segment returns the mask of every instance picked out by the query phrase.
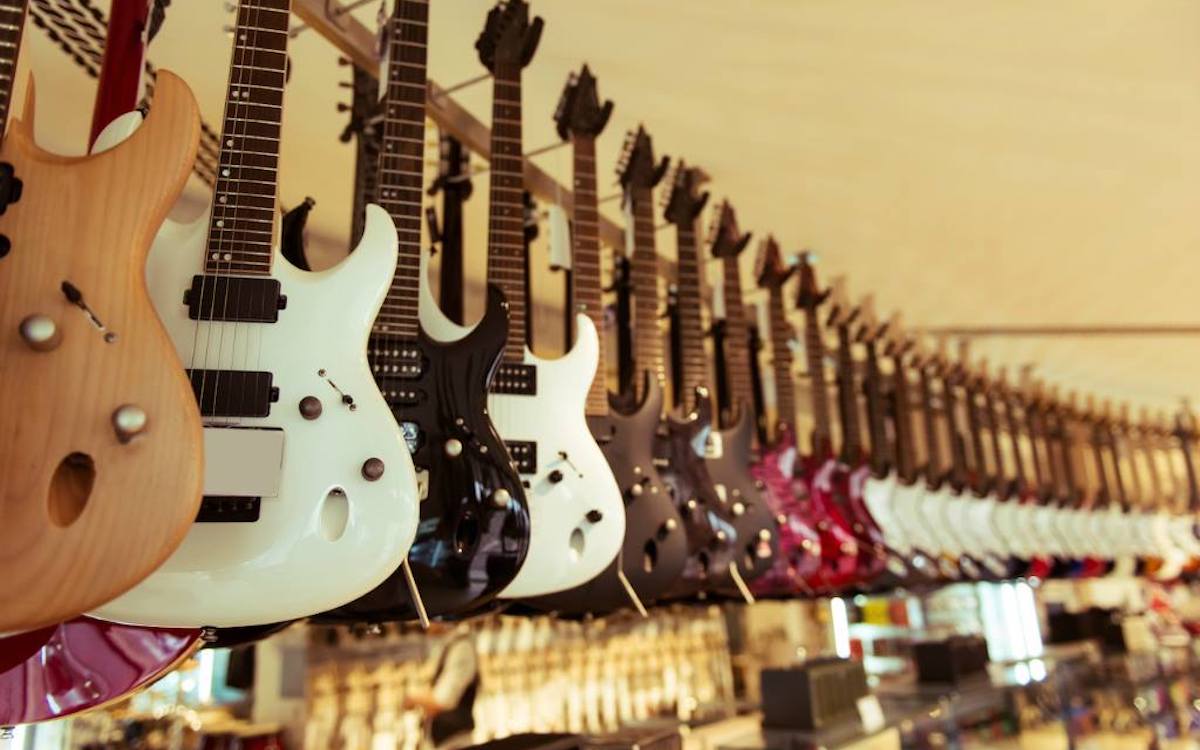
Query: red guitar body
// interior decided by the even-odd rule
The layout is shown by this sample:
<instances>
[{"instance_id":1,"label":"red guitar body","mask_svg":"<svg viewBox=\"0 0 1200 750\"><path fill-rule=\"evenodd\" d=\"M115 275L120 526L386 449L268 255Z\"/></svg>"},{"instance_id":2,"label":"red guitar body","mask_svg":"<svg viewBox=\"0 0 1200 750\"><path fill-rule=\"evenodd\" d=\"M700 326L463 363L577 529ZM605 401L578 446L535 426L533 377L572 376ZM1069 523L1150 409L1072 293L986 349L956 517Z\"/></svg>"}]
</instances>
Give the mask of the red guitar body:
<instances>
[{"instance_id":1,"label":"red guitar body","mask_svg":"<svg viewBox=\"0 0 1200 750\"><path fill-rule=\"evenodd\" d=\"M891 554L880 528L870 512L865 500L865 486L873 471L865 457L850 468L844 466L840 474L845 480L839 480L838 486L847 508L851 528L858 542L858 577L860 586L868 586L879 579L886 572Z\"/></svg>"},{"instance_id":2,"label":"red guitar body","mask_svg":"<svg viewBox=\"0 0 1200 750\"><path fill-rule=\"evenodd\" d=\"M116 624L81 616L65 623L0 639L0 727L57 719L119 700L161 677L194 652L202 643L199 631L188 629L154 629Z\"/></svg>"},{"instance_id":3,"label":"red guitar body","mask_svg":"<svg viewBox=\"0 0 1200 750\"><path fill-rule=\"evenodd\" d=\"M852 526L852 521L839 505L838 498L848 496L849 475L845 468L834 456L823 457L811 456L805 459L799 478L799 487L802 499L801 505L803 516L815 521L821 548L821 565L813 576L805 582L817 593L837 593L857 584L861 579L859 573L860 546ZM839 495L839 485L843 494Z\"/></svg>"},{"instance_id":4,"label":"red guitar body","mask_svg":"<svg viewBox=\"0 0 1200 750\"><path fill-rule=\"evenodd\" d=\"M798 455L794 437L785 426L776 445L765 451L760 460L751 465L751 474L763 487L763 492L778 522L779 553L772 568L753 583L752 590L758 596L790 596L814 593L809 583L819 572L823 565L821 538L802 502L804 488L795 476L795 465Z\"/></svg>"}]
</instances>

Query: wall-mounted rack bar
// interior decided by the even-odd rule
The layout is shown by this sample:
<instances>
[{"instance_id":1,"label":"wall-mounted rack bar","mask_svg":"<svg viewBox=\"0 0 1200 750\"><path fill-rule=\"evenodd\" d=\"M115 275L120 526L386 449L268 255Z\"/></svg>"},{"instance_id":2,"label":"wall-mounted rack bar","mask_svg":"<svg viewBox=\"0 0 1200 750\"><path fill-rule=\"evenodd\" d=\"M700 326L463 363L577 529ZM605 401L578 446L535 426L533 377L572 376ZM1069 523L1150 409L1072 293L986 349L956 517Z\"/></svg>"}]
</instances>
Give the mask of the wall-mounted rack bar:
<instances>
[{"instance_id":1,"label":"wall-mounted rack bar","mask_svg":"<svg viewBox=\"0 0 1200 750\"><path fill-rule=\"evenodd\" d=\"M376 50L376 35L350 14L335 0L293 0L292 11L309 27L326 38L354 64L374 75L378 75L380 63ZM490 129L445 92L435 81L430 79L426 94L429 117L439 126L460 140L475 154L486 160L490 158ZM541 200L560 203L569 214L573 204L573 194L569 186L564 186L526 157L523 164L526 188ZM622 252L624 247L624 229L601 214L600 237L602 242Z\"/></svg>"}]
</instances>

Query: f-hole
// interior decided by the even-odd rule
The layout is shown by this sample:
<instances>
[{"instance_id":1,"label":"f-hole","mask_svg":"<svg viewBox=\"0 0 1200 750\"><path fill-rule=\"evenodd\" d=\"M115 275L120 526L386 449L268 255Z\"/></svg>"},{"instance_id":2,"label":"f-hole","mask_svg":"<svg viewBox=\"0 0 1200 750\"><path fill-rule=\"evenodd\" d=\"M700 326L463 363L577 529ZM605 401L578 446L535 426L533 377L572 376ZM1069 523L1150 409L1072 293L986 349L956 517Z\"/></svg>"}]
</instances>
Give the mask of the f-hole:
<instances>
[{"instance_id":1,"label":"f-hole","mask_svg":"<svg viewBox=\"0 0 1200 750\"><path fill-rule=\"evenodd\" d=\"M73 452L65 457L58 465L51 479L48 496L48 511L51 522L61 528L69 527L79 518L86 506L94 485L96 473L94 461L89 455L79 452Z\"/></svg>"}]
</instances>

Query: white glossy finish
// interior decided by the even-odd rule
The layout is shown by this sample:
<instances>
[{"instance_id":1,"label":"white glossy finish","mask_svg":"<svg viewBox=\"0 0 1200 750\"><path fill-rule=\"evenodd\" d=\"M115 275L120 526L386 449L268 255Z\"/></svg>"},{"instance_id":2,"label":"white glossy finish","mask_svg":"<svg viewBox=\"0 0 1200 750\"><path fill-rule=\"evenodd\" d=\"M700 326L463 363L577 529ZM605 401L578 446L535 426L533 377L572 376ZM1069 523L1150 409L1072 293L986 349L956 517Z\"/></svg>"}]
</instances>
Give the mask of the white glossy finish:
<instances>
[{"instance_id":1,"label":"white glossy finish","mask_svg":"<svg viewBox=\"0 0 1200 750\"><path fill-rule=\"evenodd\" d=\"M147 278L156 307L188 368L264 370L272 372L280 396L266 419L214 419L211 424L283 429L285 436L278 496L262 498L261 517L256 523L196 523L168 562L137 587L93 614L104 619L161 626L244 626L299 618L343 604L369 591L399 567L414 539L418 517L417 478L399 429L369 370L366 354L368 336L394 272L397 257L395 228L385 211L368 205L364 235L357 249L335 268L313 274L295 269L276 251L272 275L280 282L288 303L275 324L198 323L189 319L181 298L195 274L201 274L207 241L208 216L185 226L168 221L159 233L148 260ZM319 419L303 420L297 405L306 396L316 396L324 406ZM362 476L363 463L374 456L385 463L384 477L371 483ZM329 538L341 524L339 491L345 495L345 528L336 539ZM355 410L343 403L334 385L354 398Z\"/></svg>"},{"instance_id":2,"label":"white glossy finish","mask_svg":"<svg viewBox=\"0 0 1200 750\"><path fill-rule=\"evenodd\" d=\"M582 585L604 570L617 556L625 534L625 510L621 491L587 424L585 414L586 397L598 365L599 343L594 324L582 314L576 316L577 341L563 358L545 361L525 349L524 364L537 366L537 396L489 395L489 414L502 439L537 442L537 473L521 477L530 484L526 492L530 513L531 538L527 556L515 579L499 594L503 598L525 598L554 593ZM423 327L432 338L443 341L459 340L473 330L450 321L441 311L426 284L421 283L420 314ZM603 518L595 524L585 518L591 510L598 510ZM428 261L423 255L421 278L424 283ZM562 481L551 482L550 473L561 472Z\"/></svg>"},{"instance_id":3,"label":"white glossy finish","mask_svg":"<svg viewBox=\"0 0 1200 750\"><path fill-rule=\"evenodd\" d=\"M899 485L896 474L892 472L882 479L871 476L865 480L863 498L870 514L882 531L886 545L902 556L909 556L913 550L912 544L895 512L893 497Z\"/></svg>"}]
</instances>

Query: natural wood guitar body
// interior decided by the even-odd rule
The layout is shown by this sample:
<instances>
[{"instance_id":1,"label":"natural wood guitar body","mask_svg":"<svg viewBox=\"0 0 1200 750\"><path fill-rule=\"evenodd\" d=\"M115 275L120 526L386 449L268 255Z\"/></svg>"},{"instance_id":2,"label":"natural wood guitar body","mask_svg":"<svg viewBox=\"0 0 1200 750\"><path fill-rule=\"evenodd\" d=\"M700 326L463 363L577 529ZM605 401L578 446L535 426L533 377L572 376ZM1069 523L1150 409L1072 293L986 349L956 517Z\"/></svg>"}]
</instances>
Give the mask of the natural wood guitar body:
<instances>
[{"instance_id":1,"label":"natural wood guitar body","mask_svg":"<svg viewBox=\"0 0 1200 750\"><path fill-rule=\"evenodd\" d=\"M195 99L180 77L160 72L152 111L138 130L112 150L84 157L66 157L45 152L34 143L32 80L21 119L13 121L0 149L0 162L12 165L24 191L0 216L0 232L12 245L0 262L0 570L0 632L30 629L69 619L124 592L153 571L176 548L196 516L202 489L202 429L197 406L183 366L149 299L144 267L151 241L188 179L198 146L199 116ZM49 317L60 332L56 348L38 351L20 334L22 322L34 314ZM145 412L145 428L125 443L119 437L114 413L129 404ZM74 287L101 326L64 292L64 281ZM126 421L126 438L140 426L135 418Z\"/></svg>"}]
</instances>

